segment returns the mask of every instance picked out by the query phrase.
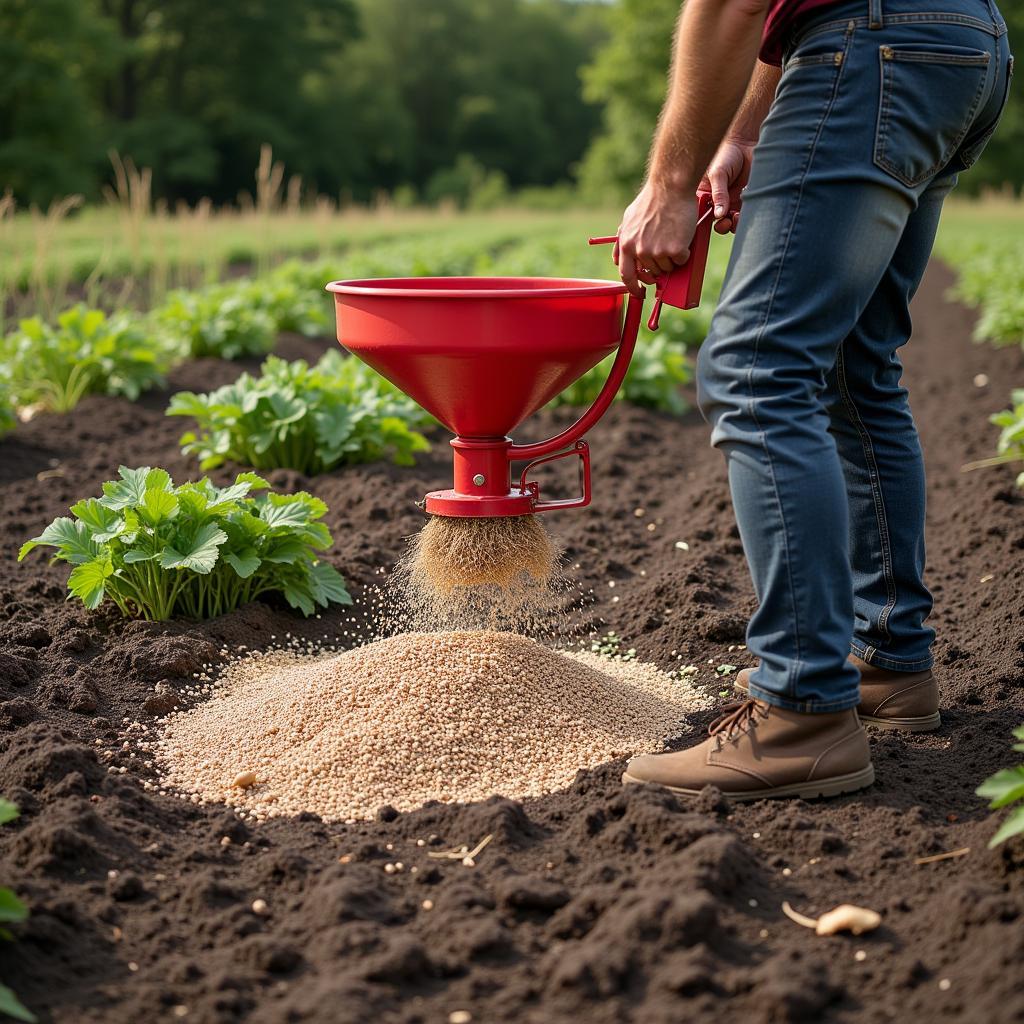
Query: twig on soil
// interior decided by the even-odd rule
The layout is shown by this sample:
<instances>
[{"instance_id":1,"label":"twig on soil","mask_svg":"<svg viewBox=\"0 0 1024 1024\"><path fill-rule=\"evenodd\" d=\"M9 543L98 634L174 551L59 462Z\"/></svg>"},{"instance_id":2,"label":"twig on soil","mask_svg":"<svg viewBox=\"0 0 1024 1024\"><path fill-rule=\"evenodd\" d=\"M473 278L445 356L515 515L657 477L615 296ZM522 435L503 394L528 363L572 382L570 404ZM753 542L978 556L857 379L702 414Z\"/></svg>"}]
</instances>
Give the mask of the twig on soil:
<instances>
[{"instance_id":1,"label":"twig on soil","mask_svg":"<svg viewBox=\"0 0 1024 1024\"><path fill-rule=\"evenodd\" d=\"M923 865L959 857L965 855L970 852L971 847L965 847L954 850L928 856L916 858L914 862L917 865Z\"/></svg>"},{"instance_id":2,"label":"twig on soil","mask_svg":"<svg viewBox=\"0 0 1024 1024\"><path fill-rule=\"evenodd\" d=\"M435 859L458 860L467 866L473 866L476 858L493 839L493 834L488 834L471 850L465 845L452 850L428 852L427 857Z\"/></svg>"},{"instance_id":3,"label":"twig on soil","mask_svg":"<svg viewBox=\"0 0 1024 1024\"><path fill-rule=\"evenodd\" d=\"M796 923L813 930L820 936L835 934L840 931L849 931L855 935L874 930L881 922L880 914L872 910L848 904L841 905L815 919L796 912L786 900L782 905L783 913Z\"/></svg>"},{"instance_id":4,"label":"twig on soil","mask_svg":"<svg viewBox=\"0 0 1024 1024\"><path fill-rule=\"evenodd\" d=\"M817 919L808 917L794 910L791 906L788 901L783 901L781 908L784 914L796 923L808 928L815 929L817 926Z\"/></svg>"}]
</instances>

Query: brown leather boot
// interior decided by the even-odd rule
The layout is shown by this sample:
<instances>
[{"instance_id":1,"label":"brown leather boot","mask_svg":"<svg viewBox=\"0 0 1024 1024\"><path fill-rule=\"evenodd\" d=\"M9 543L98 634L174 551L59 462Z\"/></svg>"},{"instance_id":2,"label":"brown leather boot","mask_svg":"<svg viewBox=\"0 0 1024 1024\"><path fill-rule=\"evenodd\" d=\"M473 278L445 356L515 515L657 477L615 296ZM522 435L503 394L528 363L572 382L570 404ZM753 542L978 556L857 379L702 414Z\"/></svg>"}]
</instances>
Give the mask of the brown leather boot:
<instances>
[{"instance_id":1,"label":"brown leather boot","mask_svg":"<svg viewBox=\"0 0 1024 1024\"><path fill-rule=\"evenodd\" d=\"M916 732L933 731L941 726L937 685L931 669L916 673L896 672L871 665L851 654L848 659L861 673L861 701L857 709L861 721L882 729ZM743 669L738 674L733 687L745 694L749 691L749 679L752 669Z\"/></svg>"},{"instance_id":2,"label":"brown leather boot","mask_svg":"<svg viewBox=\"0 0 1024 1024\"><path fill-rule=\"evenodd\" d=\"M743 801L774 797L810 798L843 794L869 786L875 779L866 734L854 710L835 713L812 714L789 711L751 698L726 707L722 715L709 726L709 739L684 751L635 757L630 761L623 776L623 783L655 783L685 796L697 796L706 785L713 785L732 799Z\"/></svg>"}]
</instances>

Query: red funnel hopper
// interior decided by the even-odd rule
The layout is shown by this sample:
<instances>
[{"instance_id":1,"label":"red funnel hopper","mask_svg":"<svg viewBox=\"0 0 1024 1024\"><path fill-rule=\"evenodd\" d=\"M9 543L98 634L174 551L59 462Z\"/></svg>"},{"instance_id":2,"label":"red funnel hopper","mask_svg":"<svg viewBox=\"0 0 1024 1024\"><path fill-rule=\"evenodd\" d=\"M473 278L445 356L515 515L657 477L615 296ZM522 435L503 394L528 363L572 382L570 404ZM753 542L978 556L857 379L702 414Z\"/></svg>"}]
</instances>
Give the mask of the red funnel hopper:
<instances>
[{"instance_id":1,"label":"red funnel hopper","mask_svg":"<svg viewBox=\"0 0 1024 1024\"><path fill-rule=\"evenodd\" d=\"M589 450L581 435L605 412L624 376L636 339L641 303L633 299L625 331L621 315L627 292L622 284L603 281L536 278L412 278L333 282L327 288L335 293L339 341L384 376L455 432L455 488L427 495L426 510L439 515L513 515L590 503ZM507 434L621 344L620 356L599 399L573 427L554 438L534 445L514 445ZM575 499L541 502L537 485L526 480L529 465L515 488L511 483L510 464L516 460L547 460L570 456L581 459L581 495Z\"/></svg>"},{"instance_id":2,"label":"red funnel hopper","mask_svg":"<svg viewBox=\"0 0 1024 1024\"><path fill-rule=\"evenodd\" d=\"M413 278L339 282L328 287L337 294L339 339L346 348L386 377L460 437L502 438L615 349L619 342L624 286L604 281L515 278Z\"/></svg>"},{"instance_id":3,"label":"red funnel hopper","mask_svg":"<svg viewBox=\"0 0 1024 1024\"><path fill-rule=\"evenodd\" d=\"M429 513L452 516L502 516L586 506L591 500L589 448L582 435L606 412L625 375L639 331L643 300L629 297L622 283L593 280L495 277L491 278L420 278L338 281L326 286L335 296L339 342L406 393L455 433L453 489L429 493L424 506ZM619 347L605 385L591 407L567 430L542 442L520 446L507 435L525 419ZM658 283L658 302L690 308L698 302L710 231L710 196L700 199L701 223L693 241L689 261ZM580 495L563 501L541 501L538 484L527 477L534 465L566 457L579 458ZM513 461L529 462L514 485L510 471Z\"/></svg>"}]
</instances>

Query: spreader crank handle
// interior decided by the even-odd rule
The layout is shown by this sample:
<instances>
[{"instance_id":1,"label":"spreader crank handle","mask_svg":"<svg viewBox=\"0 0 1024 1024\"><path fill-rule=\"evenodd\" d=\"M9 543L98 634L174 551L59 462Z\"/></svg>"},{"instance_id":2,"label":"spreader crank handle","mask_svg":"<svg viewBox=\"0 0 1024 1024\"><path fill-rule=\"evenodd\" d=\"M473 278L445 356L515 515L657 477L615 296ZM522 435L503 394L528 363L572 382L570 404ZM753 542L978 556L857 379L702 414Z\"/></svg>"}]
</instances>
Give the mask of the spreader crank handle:
<instances>
[{"instance_id":1,"label":"spreader crank handle","mask_svg":"<svg viewBox=\"0 0 1024 1024\"><path fill-rule=\"evenodd\" d=\"M521 492L533 494L534 501L531 511L538 512L589 506L591 499L591 479L590 450L587 441L578 440L572 448L533 460L522 470L519 487ZM540 465L573 456L579 457L579 479L580 493L578 497L545 501L540 500L539 484L534 481L527 481L527 476L531 470Z\"/></svg>"},{"instance_id":2,"label":"spreader crank handle","mask_svg":"<svg viewBox=\"0 0 1024 1024\"><path fill-rule=\"evenodd\" d=\"M655 284L655 300L648 322L648 328L655 332L659 326L662 306L666 304L682 309L691 309L699 305L712 227L713 201L711 193L705 190L701 190L696 193L698 215L687 261L668 273L657 277ZM589 239L590 244L604 244L618 242L618 235L593 237ZM739 215L733 211L730 216Z\"/></svg>"}]
</instances>

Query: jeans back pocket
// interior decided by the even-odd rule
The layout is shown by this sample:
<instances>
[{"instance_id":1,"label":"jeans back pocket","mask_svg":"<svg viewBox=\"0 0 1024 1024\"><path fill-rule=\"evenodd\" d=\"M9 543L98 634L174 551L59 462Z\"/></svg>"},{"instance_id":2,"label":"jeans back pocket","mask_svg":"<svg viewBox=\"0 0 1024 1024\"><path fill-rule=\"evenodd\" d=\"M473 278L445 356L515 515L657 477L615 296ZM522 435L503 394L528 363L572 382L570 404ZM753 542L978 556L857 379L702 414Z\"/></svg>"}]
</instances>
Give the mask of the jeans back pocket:
<instances>
[{"instance_id":1,"label":"jeans back pocket","mask_svg":"<svg viewBox=\"0 0 1024 1024\"><path fill-rule=\"evenodd\" d=\"M976 163L994 134L1006 108L1013 77L1014 63L1013 55L1008 57L1004 86L1002 92L1002 98L995 116L980 133L976 131L969 134L957 155L957 163L960 170L968 170Z\"/></svg>"},{"instance_id":2,"label":"jeans back pocket","mask_svg":"<svg viewBox=\"0 0 1024 1024\"><path fill-rule=\"evenodd\" d=\"M915 187L929 180L950 161L972 126L984 94L992 58L988 52L964 47L944 46L940 51L930 47L906 47L880 46L879 51L881 87L873 160L881 168L908 187Z\"/></svg>"}]
</instances>

